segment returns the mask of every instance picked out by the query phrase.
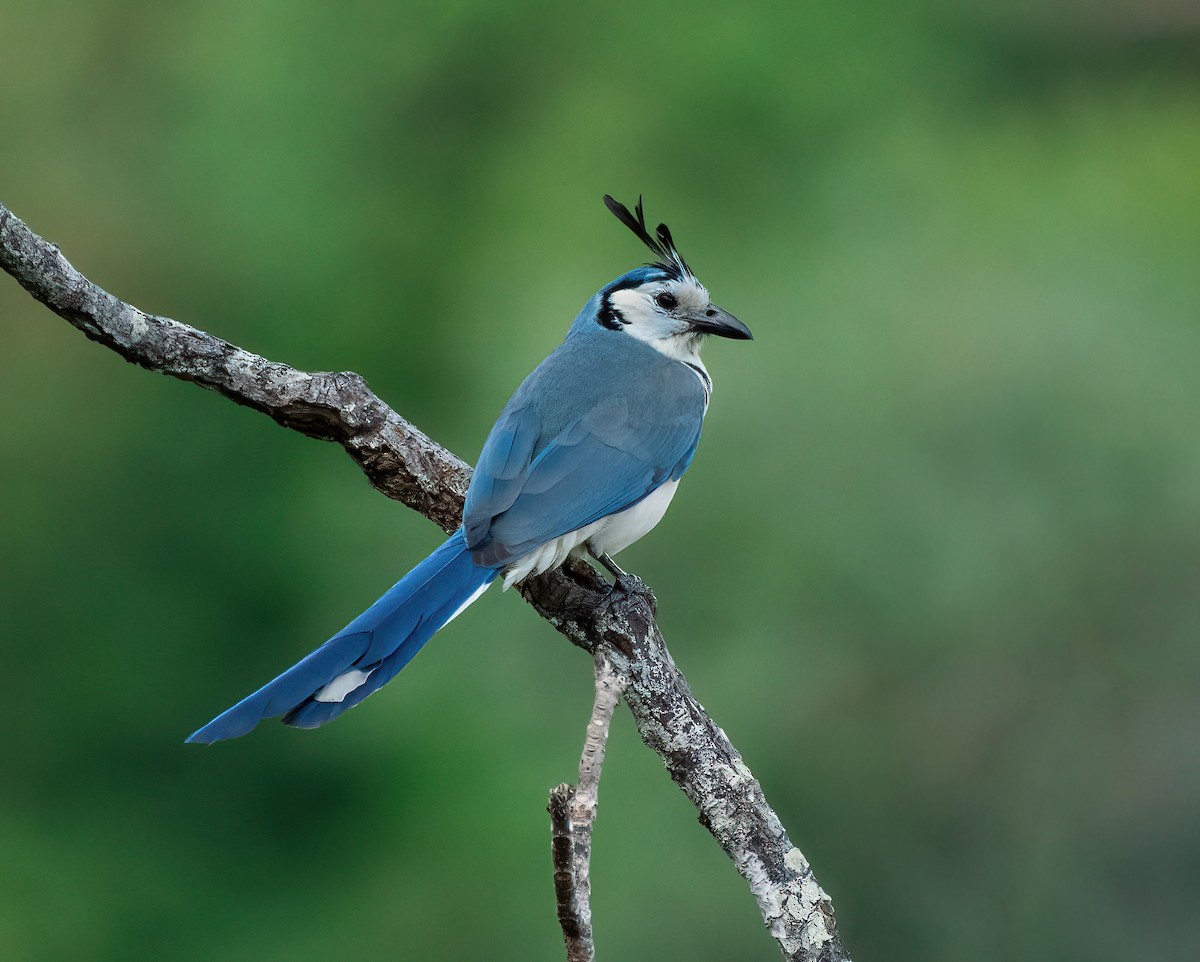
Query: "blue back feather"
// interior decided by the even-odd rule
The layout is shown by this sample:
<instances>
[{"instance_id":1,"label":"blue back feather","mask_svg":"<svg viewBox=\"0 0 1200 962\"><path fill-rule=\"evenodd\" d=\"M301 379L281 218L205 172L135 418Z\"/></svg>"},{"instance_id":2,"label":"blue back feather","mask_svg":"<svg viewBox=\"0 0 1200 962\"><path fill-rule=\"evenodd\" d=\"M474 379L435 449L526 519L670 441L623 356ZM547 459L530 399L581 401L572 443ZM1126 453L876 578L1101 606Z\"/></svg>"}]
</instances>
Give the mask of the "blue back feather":
<instances>
[{"instance_id":1,"label":"blue back feather","mask_svg":"<svg viewBox=\"0 0 1200 962\"><path fill-rule=\"evenodd\" d=\"M585 305L565 341L525 380L504 408L484 446L466 500L463 531L477 564L502 565L557 537L636 504L666 481L679 478L689 465L699 440L705 407L704 388L691 370L645 343L596 323L601 298L598 294ZM618 279L653 275L657 268L641 268Z\"/></svg>"}]
</instances>

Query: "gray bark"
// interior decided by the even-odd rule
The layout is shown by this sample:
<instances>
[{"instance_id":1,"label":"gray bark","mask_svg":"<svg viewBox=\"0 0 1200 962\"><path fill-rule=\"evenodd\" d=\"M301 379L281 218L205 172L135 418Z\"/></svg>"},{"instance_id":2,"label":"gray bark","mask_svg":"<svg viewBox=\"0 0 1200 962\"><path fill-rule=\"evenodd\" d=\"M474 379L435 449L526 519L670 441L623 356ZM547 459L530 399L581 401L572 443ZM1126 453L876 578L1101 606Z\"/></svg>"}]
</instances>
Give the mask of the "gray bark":
<instances>
[{"instance_id":1,"label":"gray bark","mask_svg":"<svg viewBox=\"0 0 1200 962\"><path fill-rule=\"evenodd\" d=\"M526 581L519 590L536 611L578 647L609 660L617 673L629 680L624 696L644 743L659 754L674 781L698 810L699 820L723 848L754 894L766 925L787 959L799 962L841 962L848 959L837 932L831 900L820 887L804 855L792 843L741 756L699 704L671 658L655 620L654 598L639 580L626 576L613 592L590 566L570 563L563 568ZM39 237L0 204L0 265L40 303L130 362L213 390L308 436L340 443L377 490L425 515L449 532L458 526L471 468L395 413L354 373L304 372L254 354L179 321L143 312L99 288L72 267L56 246Z\"/></svg>"},{"instance_id":2,"label":"gray bark","mask_svg":"<svg viewBox=\"0 0 1200 962\"><path fill-rule=\"evenodd\" d=\"M595 698L579 767L577 786L559 785L551 792L548 807L552 824L552 849L558 915L567 949L567 962L594 962L595 954L590 905L590 862L592 831L597 814L599 785L608 736L614 711L628 683L628 678L618 672L602 647L595 653Z\"/></svg>"}]
</instances>

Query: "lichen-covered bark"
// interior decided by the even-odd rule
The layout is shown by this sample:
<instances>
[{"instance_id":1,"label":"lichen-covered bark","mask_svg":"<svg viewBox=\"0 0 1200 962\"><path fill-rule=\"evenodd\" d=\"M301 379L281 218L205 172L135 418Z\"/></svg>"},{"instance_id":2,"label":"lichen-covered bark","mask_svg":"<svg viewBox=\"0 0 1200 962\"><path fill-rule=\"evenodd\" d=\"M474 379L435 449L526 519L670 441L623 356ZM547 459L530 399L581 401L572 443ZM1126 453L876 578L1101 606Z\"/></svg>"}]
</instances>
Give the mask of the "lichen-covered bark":
<instances>
[{"instance_id":1,"label":"lichen-covered bark","mask_svg":"<svg viewBox=\"0 0 1200 962\"><path fill-rule=\"evenodd\" d=\"M590 894L590 864L592 829L597 815L599 785L612 717L627 684L627 678L619 672L602 647L595 654L595 698L581 757L577 784L573 787L567 784L558 785L550 794L548 810L551 816L554 875L559 920L567 950L567 962L593 962L595 955L592 932Z\"/></svg>"},{"instance_id":2,"label":"lichen-covered bark","mask_svg":"<svg viewBox=\"0 0 1200 962\"><path fill-rule=\"evenodd\" d=\"M655 600L641 580L628 574L618 581L614 598L592 610L575 629L585 633L609 654L616 671L629 680L623 695L645 744L661 756L672 778L697 808L700 820L733 861L754 894L766 924L788 959L833 961L847 959L836 930L832 902L819 885L806 858L789 840L783 825L768 804L761 787L723 731L708 716L673 661L655 619Z\"/></svg>"},{"instance_id":3,"label":"lichen-covered bark","mask_svg":"<svg viewBox=\"0 0 1200 962\"><path fill-rule=\"evenodd\" d=\"M639 580L626 577L613 592L589 565L569 563L563 569L527 580L519 590L534 608L579 648L607 657L628 683L624 696L644 742L661 756L670 774L697 809L700 820L727 853L754 893L766 924L787 959L802 962L840 962L847 959L836 931L832 906L801 852L795 848L740 755L696 700L672 660L654 619L654 599ZM312 437L338 442L359 465L374 488L418 511L448 531L457 527L471 468L395 413L354 373L303 372L248 352L214 336L170 318L147 314L107 293L75 270L55 246L39 237L0 204L0 265L40 302L88 336L142 367L195 383L262 412L284 426Z\"/></svg>"},{"instance_id":4,"label":"lichen-covered bark","mask_svg":"<svg viewBox=\"0 0 1200 962\"><path fill-rule=\"evenodd\" d=\"M575 789L564 782L551 791L547 809L551 819L553 876L558 918L565 942L567 962L594 962L594 948L591 925L590 907L580 891L577 854L580 843L570 811Z\"/></svg>"}]
</instances>

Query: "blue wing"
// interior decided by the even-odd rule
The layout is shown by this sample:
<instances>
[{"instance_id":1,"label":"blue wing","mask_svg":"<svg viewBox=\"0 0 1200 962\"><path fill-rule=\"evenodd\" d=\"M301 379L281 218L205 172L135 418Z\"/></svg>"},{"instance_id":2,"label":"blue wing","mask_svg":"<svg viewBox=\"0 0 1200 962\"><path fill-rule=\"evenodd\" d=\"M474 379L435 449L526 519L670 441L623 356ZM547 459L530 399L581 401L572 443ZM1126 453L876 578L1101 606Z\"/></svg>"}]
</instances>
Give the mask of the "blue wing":
<instances>
[{"instance_id":1,"label":"blue wing","mask_svg":"<svg viewBox=\"0 0 1200 962\"><path fill-rule=\"evenodd\" d=\"M683 365L646 349L647 358L635 353L634 371L626 370L621 393L612 393L612 378L594 390L586 377L555 385L555 354L530 378L505 409L484 446L468 495L464 515L464 533L477 565L504 565L550 540L632 506L667 481L679 478L689 466L700 436L704 410L704 391L697 377Z\"/></svg>"}]
</instances>

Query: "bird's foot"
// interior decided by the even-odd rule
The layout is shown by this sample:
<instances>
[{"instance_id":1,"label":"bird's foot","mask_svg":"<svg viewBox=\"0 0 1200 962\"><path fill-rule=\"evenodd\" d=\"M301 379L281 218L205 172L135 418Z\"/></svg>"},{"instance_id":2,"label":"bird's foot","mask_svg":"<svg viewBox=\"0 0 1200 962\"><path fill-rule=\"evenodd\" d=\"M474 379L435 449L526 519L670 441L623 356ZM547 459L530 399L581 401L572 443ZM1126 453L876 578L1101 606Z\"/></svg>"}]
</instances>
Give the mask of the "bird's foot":
<instances>
[{"instance_id":1,"label":"bird's foot","mask_svg":"<svg viewBox=\"0 0 1200 962\"><path fill-rule=\"evenodd\" d=\"M601 604L607 607L633 600L643 600L648 606L653 616L657 614L657 601L649 586L640 578L636 575L621 571Z\"/></svg>"},{"instance_id":2,"label":"bird's foot","mask_svg":"<svg viewBox=\"0 0 1200 962\"><path fill-rule=\"evenodd\" d=\"M614 581L600 604L605 608L610 608L614 605L634 599L643 600L651 610L652 615L656 614L657 603L653 594L644 581L634 574L628 573L619 567L606 552L592 555L598 563L613 575Z\"/></svg>"}]
</instances>

